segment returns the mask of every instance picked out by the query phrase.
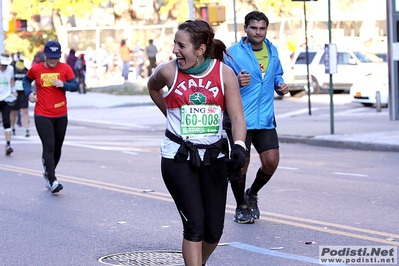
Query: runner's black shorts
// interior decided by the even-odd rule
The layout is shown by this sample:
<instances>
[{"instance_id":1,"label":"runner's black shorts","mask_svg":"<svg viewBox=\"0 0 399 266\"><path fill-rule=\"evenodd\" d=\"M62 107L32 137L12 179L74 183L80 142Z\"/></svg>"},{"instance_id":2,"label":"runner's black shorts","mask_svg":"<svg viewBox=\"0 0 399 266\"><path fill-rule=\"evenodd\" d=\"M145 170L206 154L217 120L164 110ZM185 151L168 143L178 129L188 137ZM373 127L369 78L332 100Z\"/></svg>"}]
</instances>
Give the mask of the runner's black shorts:
<instances>
[{"instance_id":1,"label":"runner's black shorts","mask_svg":"<svg viewBox=\"0 0 399 266\"><path fill-rule=\"evenodd\" d=\"M246 138L245 142L247 150L246 153L246 157L249 158L251 150L251 144L253 145L259 154L263 153L265 151L273 149L279 149L279 144L277 132L275 128L273 129L250 130L247 130ZM233 143L232 132L229 130L225 130L229 140L231 146Z\"/></svg>"},{"instance_id":2,"label":"runner's black shorts","mask_svg":"<svg viewBox=\"0 0 399 266\"><path fill-rule=\"evenodd\" d=\"M12 110L19 110L24 108L28 108L28 104L29 104L28 100L28 96L25 95L24 91L17 91L18 95L14 105L12 106Z\"/></svg>"}]
</instances>

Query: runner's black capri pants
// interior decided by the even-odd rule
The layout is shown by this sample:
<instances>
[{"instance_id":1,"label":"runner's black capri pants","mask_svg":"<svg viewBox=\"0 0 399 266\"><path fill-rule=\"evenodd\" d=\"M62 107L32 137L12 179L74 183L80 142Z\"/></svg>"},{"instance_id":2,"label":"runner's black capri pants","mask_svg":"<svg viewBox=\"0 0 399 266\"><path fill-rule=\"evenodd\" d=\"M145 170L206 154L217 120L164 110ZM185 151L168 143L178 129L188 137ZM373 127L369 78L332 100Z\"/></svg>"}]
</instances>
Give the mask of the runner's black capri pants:
<instances>
[{"instance_id":1,"label":"runner's black capri pants","mask_svg":"<svg viewBox=\"0 0 399 266\"><path fill-rule=\"evenodd\" d=\"M228 184L227 177L227 171L224 157L216 160L211 166L198 168L190 166L189 161L181 162L177 162L172 159L162 158L161 163L161 169L164 182L176 205L183 223L183 235L184 239L195 242L204 241L210 244L217 243L221 238L223 231L225 215L225 210Z\"/></svg>"},{"instance_id":2,"label":"runner's black capri pants","mask_svg":"<svg viewBox=\"0 0 399 266\"><path fill-rule=\"evenodd\" d=\"M2 114L2 121L3 127L6 133L8 131L12 132L11 131L10 116L11 108L7 102L5 101L0 101L0 110Z\"/></svg>"}]
</instances>

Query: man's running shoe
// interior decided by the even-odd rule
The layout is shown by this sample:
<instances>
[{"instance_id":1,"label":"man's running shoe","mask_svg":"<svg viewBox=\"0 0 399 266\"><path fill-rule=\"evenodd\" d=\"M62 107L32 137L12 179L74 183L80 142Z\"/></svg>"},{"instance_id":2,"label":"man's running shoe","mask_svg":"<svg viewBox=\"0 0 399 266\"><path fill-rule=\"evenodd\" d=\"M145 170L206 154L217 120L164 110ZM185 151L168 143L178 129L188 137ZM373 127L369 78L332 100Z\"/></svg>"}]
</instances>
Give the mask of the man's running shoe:
<instances>
[{"instance_id":1,"label":"man's running shoe","mask_svg":"<svg viewBox=\"0 0 399 266\"><path fill-rule=\"evenodd\" d=\"M260 215L260 213L257 202L258 202L258 198L257 195L249 195L249 190L248 188L244 194L245 199L248 205L248 208L251 215L254 219L259 219Z\"/></svg>"},{"instance_id":2,"label":"man's running shoe","mask_svg":"<svg viewBox=\"0 0 399 266\"><path fill-rule=\"evenodd\" d=\"M250 214L248 206L244 204L242 204L236 209L234 217L234 221L238 223L243 224L249 223L250 224L254 223L254 219Z\"/></svg>"},{"instance_id":3,"label":"man's running shoe","mask_svg":"<svg viewBox=\"0 0 399 266\"><path fill-rule=\"evenodd\" d=\"M13 151L13 150L10 145L6 145L5 148L5 155L7 155L7 156L11 154Z\"/></svg>"},{"instance_id":4,"label":"man's running shoe","mask_svg":"<svg viewBox=\"0 0 399 266\"><path fill-rule=\"evenodd\" d=\"M26 130L25 135L25 137L29 137L30 135L30 134L29 130Z\"/></svg>"},{"instance_id":5,"label":"man's running shoe","mask_svg":"<svg viewBox=\"0 0 399 266\"><path fill-rule=\"evenodd\" d=\"M15 130L13 127L12 131L11 131L13 136L15 136L16 135Z\"/></svg>"},{"instance_id":6,"label":"man's running shoe","mask_svg":"<svg viewBox=\"0 0 399 266\"><path fill-rule=\"evenodd\" d=\"M57 180L55 180L51 186L50 190L51 192L52 193L56 193L63 189L63 187L61 183Z\"/></svg>"}]
</instances>

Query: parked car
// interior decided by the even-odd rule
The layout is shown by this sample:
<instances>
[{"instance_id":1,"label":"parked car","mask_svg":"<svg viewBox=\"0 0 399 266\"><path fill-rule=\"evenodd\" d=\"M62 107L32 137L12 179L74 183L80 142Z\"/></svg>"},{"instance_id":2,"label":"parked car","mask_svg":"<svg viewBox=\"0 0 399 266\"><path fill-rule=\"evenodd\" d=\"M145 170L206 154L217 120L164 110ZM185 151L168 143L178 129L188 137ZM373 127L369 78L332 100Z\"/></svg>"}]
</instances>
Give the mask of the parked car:
<instances>
[{"instance_id":1,"label":"parked car","mask_svg":"<svg viewBox=\"0 0 399 266\"><path fill-rule=\"evenodd\" d=\"M352 85L350 91L350 95L352 98L352 102L364 104L362 105L366 106L372 106L376 104L376 99L377 91L379 91L380 97L380 102L382 106L387 106L389 99L389 85L388 87L389 82L388 75L371 74L356 82Z\"/></svg>"},{"instance_id":2,"label":"parked car","mask_svg":"<svg viewBox=\"0 0 399 266\"><path fill-rule=\"evenodd\" d=\"M280 62L282 66L283 70L283 78L285 83L289 83L293 81L293 75L291 67L291 52L287 50L285 50L281 49L283 50L279 50L279 56ZM285 98L290 97L290 94L286 94L283 96L278 95L275 91L275 99L281 99Z\"/></svg>"},{"instance_id":3,"label":"parked car","mask_svg":"<svg viewBox=\"0 0 399 266\"><path fill-rule=\"evenodd\" d=\"M337 67L337 73L332 76L334 92L340 93L344 91L349 91L352 85L357 81L372 73L388 74L388 69L387 64L383 62L383 60L371 52L367 52L346 50L338 50ZM312 93L318 93L324 89L329 89L330 83L330 75L325 73L325 60L324 49L319 49L317 50L309 50L308 55L310 82L310 89ZM306 51L301 50L301 51L296 52L293 58L292 71L294 79L291 81L287 80L287 82L290 87L291 95L294 95L304 90L307 91L307 76Z\"/></svg>"},{"instance_id":4,"label":"parked car","mask_svg":"<svg viewBox=\"0 0 399 266\"><path fill-rule=\"evenodd\" d=\"M387 62L388 58L387 57L387 53L378 53L380 52L374 54L378 55L377 56L383 60L383 62Z\"/></svg>"}]
</instances>

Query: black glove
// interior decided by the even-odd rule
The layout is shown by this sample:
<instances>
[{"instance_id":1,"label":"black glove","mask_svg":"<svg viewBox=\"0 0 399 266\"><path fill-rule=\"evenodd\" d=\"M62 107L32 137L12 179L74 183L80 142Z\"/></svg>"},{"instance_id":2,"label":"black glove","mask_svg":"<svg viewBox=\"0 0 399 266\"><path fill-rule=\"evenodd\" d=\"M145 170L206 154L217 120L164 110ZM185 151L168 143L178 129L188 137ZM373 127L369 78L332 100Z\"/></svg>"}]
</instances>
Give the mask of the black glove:
<instances>
[{"instance_id":1,"label":"black glove","mask_svg":"<svg viewBox=\"0 0 399 266\"><path fill-rule=\"evenodd\" d=\"M234 144L231 149L231 152L230 157L233 162L233 169L240 169L243 167L244 167L246 159L246 152L244 148L242 146L238 144Z\"/></svg>"},{"instance_id":2,"label":"black glove","mask_svg":"<svg viewBox=\"0 0 399 266\"><path fill-rule=\"evenodd\" d=\"M235 161L234 161L230 159L226 159L227 171L228 180L230 181L234 181L238 180L242 178L242 174L241 169L235 169L234 167Z\"/></svg>"}]
</instances>

